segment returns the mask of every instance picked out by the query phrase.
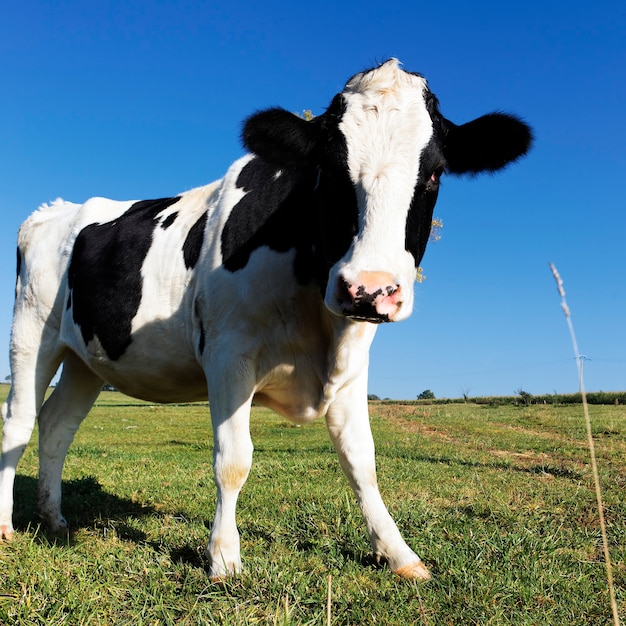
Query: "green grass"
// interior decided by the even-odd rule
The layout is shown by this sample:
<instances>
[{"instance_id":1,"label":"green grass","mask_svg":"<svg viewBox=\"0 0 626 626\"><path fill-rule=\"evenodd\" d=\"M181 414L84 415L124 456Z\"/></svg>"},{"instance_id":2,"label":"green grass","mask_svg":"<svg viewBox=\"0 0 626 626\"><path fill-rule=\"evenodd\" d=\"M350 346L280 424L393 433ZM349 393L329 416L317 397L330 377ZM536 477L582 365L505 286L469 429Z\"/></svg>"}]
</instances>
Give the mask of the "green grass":
<instances>
[{"instance_id":1,"label":"green grass","mask_svg":"<svg viewBox=\"0 0 626 626\"><path fill-rule=\"evenodd\" d=\"M215 506L209 413L204 405L158 406L138 402L116 393L103 393L81 428L68 455L64 476L64 512L73 530L67 537L50 536L37 526L34 514L37 467L35 436L19 465L16 486L16 538L0 545L0 624L195 624L325 624L328 575L332 576L332 624L526 625L561 624L569 626L612 623L582 409L578 406L484 406L457 404L425 406L371 403L381 492L404 537L432 569L433 580L423 585L401 579L373 562L360 512L341 472L322 420L307 427L296 427L265 409L253 409L254 465L237 507L245 572L220 586L207 580L203 555ZM594 405L591 410L618 601L622 617L626 615L626 407Z\"/></svg>"}]
</instances>

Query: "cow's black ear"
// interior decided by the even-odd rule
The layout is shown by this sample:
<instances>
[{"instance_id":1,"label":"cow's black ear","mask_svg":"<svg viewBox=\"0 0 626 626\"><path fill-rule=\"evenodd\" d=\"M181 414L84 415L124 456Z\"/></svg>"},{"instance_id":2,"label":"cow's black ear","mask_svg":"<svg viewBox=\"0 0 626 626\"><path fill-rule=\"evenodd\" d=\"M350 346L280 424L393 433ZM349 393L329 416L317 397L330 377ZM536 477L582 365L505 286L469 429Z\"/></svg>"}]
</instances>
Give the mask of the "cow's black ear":
<instances>
[{"instance_id":1,"label":"cow's black ear","mask_svg":"<svg viewBox=\"0 0 626 626\"><path fill-rule=\"evenodd\" d=\"M281 108L272 108L254 114L248 118L244 124L242 135L243 144L249 151L272 163L281 167L299 167L307 164L316 144L319 132L319 120L307 121Z\"/></svg>"},{"instance_id":2,"label":"cow's black ear","mask_svg":"<svg viewBox=\"0 0 626 626\"><path fill-rule=\"evenodd\" d=\"M514 116L500 112L488 114L465 124L458 126L447 120L443 119L443 149L448 172L452 174L475 174L498 171L527 153L532 145L533 137L531 128L525 123Z\"/></svg>"}]
</instances>

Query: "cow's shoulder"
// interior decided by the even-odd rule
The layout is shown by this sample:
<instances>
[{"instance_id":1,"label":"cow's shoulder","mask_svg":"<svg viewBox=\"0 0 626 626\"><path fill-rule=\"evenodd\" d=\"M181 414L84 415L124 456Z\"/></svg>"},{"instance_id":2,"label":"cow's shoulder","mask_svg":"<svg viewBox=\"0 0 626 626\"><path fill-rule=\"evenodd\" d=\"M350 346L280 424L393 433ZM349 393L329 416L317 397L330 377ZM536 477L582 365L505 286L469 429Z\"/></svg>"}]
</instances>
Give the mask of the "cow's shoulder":
<instances>
[{"instance_id":1,"label":"cow's shoulder","mask_svg":"<svg viewBox=\"0 0 626 626\"><path fill-rule=\"evenodd\" d=\"M172 234L172 239L179 238L185 269L192 270L196 267L206 243L206 233L209 214L214 218L210 228L215 228L220 219L215 217L216 209L223 187L223 180L218 180L208 185L194 189L184 193L176 207L175 219L169 218L161 221L161 231L168 230L169 236L170 223L174 227L170 230L178 231L178 235ZM178 245L175 241L171 241L174 245Z\"/></svg>"}]
</instances>

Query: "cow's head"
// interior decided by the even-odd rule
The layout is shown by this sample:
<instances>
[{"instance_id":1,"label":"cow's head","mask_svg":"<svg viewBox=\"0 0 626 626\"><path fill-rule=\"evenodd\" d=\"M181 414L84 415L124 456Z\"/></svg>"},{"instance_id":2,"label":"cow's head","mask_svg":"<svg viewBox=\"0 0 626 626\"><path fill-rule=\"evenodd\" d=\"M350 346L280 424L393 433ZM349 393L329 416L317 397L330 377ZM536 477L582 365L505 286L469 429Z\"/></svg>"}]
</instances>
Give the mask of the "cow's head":
<instances>
[{"instance_id":1,"label":"cow's head","mask_svg":"<svg viewBox=\"0 0 626 626\"><path fill-rule=\"evenodd\" d=\"M246 123L243 134L245 146L265 160L287 169L315 168L318 172L315 193L319 200L320 244L328 269L325 297L326 307L335 314L373 322L400 321L411 314L416 271L427 245L441 174L446 173L461 175L497 171L526 153L532 141L531 129L517 118L501 113L492 113L458 127L440 114L436 97L431 93L424 77L401 70L396 59L391 59L378 67L353 76L323 115L307 121L282 109L270 109L253 115Z\"/></svg>"}]
</instances>

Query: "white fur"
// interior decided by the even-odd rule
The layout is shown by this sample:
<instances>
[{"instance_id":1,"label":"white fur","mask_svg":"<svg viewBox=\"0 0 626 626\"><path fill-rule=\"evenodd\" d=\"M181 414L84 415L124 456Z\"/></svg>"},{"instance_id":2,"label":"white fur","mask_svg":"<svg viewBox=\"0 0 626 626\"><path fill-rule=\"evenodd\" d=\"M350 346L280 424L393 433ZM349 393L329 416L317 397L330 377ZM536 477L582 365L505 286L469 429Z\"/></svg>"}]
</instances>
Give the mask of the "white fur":
<instances>
[{"instance_id":1,"label":"white fur","mask_svg":"<svg viewBox=\"0 0 626 626\"><path fill-rule=\"evenodd\" d=\"M340 275L349 282L357 282L360 272L385 272L401 287L404 304L393 321L398 321L409 316L412 310L416 270L414 258L405 248L407 218L419 171L421 153L433 134L432 122L425 105L424 92L427 88L425 79L400 70L397 60L392 59L374 71L357 75L347 84L343 94L347 106L340 125L347 142L349 172L357 193L360 220L359 233L347 254L331 269L329 285L335 285ZM330 310L341 313L330 291L325 301Z\"/></svg>"}]
</instances>

